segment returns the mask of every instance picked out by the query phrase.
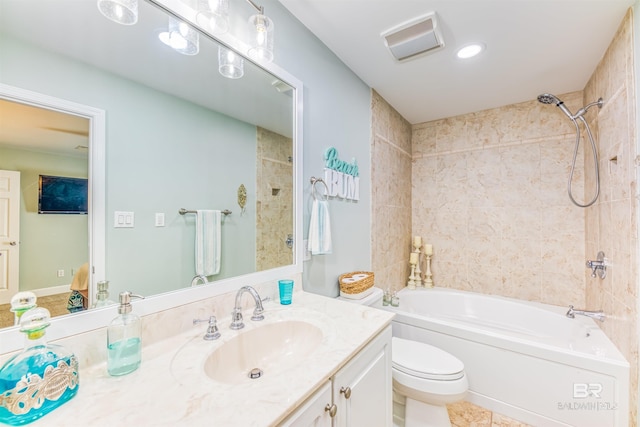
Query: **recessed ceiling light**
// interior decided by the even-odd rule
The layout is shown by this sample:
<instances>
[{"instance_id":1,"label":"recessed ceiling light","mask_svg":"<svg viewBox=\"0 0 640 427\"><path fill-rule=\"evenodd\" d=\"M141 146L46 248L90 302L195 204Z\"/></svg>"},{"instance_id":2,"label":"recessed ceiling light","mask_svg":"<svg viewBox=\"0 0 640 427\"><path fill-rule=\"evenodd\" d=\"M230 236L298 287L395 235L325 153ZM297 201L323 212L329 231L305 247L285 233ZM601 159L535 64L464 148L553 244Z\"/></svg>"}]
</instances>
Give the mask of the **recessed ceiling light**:
<instances>
[{"instance_id":1,"label":"recessed ceiling light","mask_svg":"<svg viewBox=\"0 0 640 427\"><path fill-rule=\"evenodd\" d=\"M470 44L463 47L458 50L456 54L458 58L463 59L467 59L476 56L484 50L484 45L480 43L473 43L475 44Z\"/></svg>"}]
</instances>

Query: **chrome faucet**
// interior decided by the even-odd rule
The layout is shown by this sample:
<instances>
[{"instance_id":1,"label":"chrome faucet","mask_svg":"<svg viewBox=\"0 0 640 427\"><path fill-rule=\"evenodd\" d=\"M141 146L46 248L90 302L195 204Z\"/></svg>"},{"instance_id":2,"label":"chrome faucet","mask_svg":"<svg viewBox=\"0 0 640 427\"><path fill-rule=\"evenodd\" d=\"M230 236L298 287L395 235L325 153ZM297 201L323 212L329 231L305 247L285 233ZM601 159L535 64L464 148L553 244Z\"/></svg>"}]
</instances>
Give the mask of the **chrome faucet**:
<instances>
[{"instance_id":1,"label":"chrome faucet","mask_svg":"<svg viewBox=\"0 0 640 427\"><path fill-rule=\"evenodd\" d=\"M597 276L603 279L606 277L607 264L607 260L603 252L599 251L597 255L597 260L586 260L586 267L592 270L591 278L595 278Z\"/></svg>"},{"instance_id":2,"label":"chrome faucet","mask_svg":"<svg viewBox=\"0 0 640 427\"><path fill-rule=\"evenodd\" d=\"M244 286L237 291L235 302L235 306L232 312L232 321L230 328L234 330L242 329L244 326L241 305L241 298L244 293L247 292L253 297L255 304L255 308L251 320L256 321L260 321L264 319L264 310L260 296L254 288L250 286Z\"/></svg>"},{"instance_id":3,"label":"chrome faucet","mask_svg":"<svg viewBox=\"0 0 640 427\"><path fill-rule=\"evenodd\" d=\"M602 310L598 311L592 311L580 310L574 309L574 305L570 305L568 310L566 316L570 318L575 318L575 315L581 315L592 318L601 322L602 322L606 319L606 315Z\"/></svg>"}]
</instances>

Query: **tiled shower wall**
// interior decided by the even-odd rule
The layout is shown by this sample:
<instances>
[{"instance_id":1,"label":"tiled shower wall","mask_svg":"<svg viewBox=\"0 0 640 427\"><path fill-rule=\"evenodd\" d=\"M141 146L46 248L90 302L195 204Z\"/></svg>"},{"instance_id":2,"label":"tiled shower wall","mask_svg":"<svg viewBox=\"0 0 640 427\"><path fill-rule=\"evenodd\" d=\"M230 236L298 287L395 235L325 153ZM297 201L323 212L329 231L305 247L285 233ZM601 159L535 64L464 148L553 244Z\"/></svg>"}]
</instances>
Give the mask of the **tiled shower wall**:
<instances>
[{"instance_id":1,"label":"tiled shower wall","mask_svg":"<svg viewBox=\"0 0 640 427\"><path fill-rule=\"evenodd\" d=\"M591 127L597 129L599 149L602 191L597 204L585 210L586 219L585 242L587 259L594 259L598 251L603 251L613 265L608 270L605 280L593 279L587 275L586 284L586 305L588 309L605 311L609 317L601 326L607 335L617 346L630 363L631 408L636 408L638 381L638 268L637 191L637 183L635 162L637 154L636 135L636 103L634 77L633 36L633 16L630 10L619 28L604 57L597 67L584 90L583 104L590 103L601 97L606 101L598 114L588 116ZM586 180L589 187L595 180L595 176L588 166L589 156L585 160ZM636 426L636 411L632 409L630 425Z\"/></svg>"},{"instance_id":2,"label":"tiled shower wall","mask_svg":"<svg viewBox=\"0 0 640 427\"><path fill-rule=\"evenodd\" d=\"M383 288L400 289L408 276L408 264L411 236L411 125L403 118L376 92L372 90L372 148L371 152L372 222L372 258L371 263L375 276L375 286Z\"/></svg>"},{"instance_id":3,"label":"tiled shower wall","mask_svg":"<svg viewBox=\"0 0 640 427\"><path fill-rule=\"evenodd\" d=\"M257 127L257 163L256 186L257 190L256 211L256 267L257 271L279 267L293 263L293 250L286 245L287 236L293 234L293 206L291 202L293 198L292 160L292 139L275 133L263 128Z\"/></svg>"},{"instance_id":4,"label":"tiled shower wall","mask_svg":"<svg viewBox=\"0 0 640 427\"><path fill-rule=\"evenodd\" d=\"M434 285L560 305L584 306L585 269L584 234L584 210L571 205L566 193L575 137L573 123L556 106L541 104L536 99L527 102L415 125L413 129L413 189L412 230L434 246L432 266ZM579 201L584 198L582 149L574 175L573 194ZM582 104L582 92L559 94L571 110L576 111Z\"/></svg>"},{"instance_id":5,"label":"tiled shower wall","mask_svg":"<svg viewBox=\"0 0 640 427\"><path fill-rule=\"evenodd\" d=\"M631 10L624 19L615 37L582 93L558 94L572 112L603 96L605 103L602 109L592 108L586 115L599 146L601 177L601 195L595 206L586 209L574 207L566 193L575 140L574 125L555 106L539 104L536 100L412 126L412 145L405 145L406 122L374 91L372 97L373 144L372 149L372 264L378 286L399 289L405 285L408 273L407 262L412 234L421 235L425 241L434 245L433 272L435 285L567 306L571 304L593 310L603 309L609 317L601 326L631 364L630 387L630 425L635 426L638 382L638 324L637 207L635 97L632 36L633 18ZM580 202L590 201L595 185L591 154L583 139L574 175L572 195ZM613 261L606 280L592 279L584 266L585 259L594 259L600 249Z\"/></svg>"}]
</instances>

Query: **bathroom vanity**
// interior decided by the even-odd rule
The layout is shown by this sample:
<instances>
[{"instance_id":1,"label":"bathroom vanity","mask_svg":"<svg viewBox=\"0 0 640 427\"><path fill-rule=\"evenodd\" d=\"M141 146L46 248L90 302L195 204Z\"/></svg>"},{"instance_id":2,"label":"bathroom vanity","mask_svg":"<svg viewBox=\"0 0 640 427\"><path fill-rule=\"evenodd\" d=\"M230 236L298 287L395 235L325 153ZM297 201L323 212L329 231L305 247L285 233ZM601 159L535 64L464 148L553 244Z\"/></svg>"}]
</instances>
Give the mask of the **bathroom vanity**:
<instances>
[{"instance_id":1,"label":"bathroom vanity","mask_svg":"<svg viewBox=\"0 0 640 427\"><path fill-rule=\"evenodd\" d=\"M391 362L391 328L387 326L328 381L280 425L284 427L323 427L391 426L392 415Z\"/></svg>"},{"instance_id":2,"label":"bathroom vanity","mask_svg":"<svg viewBox=\"0 0 640 427\"><path fill-rule=\"evenodd\" d=\"M281 306L275 298L264 304L265 320L258 322L250 320L252 308L245 305L245 327L237 331L229 329L234 292L143 317L143 362L138 370L126 376L112 377L107 374L105 361L106 331L102 329L60 340L80 357L80 389L74 399L31 425L38 426L93 425L152 425L156 426L209 425L230 427L267 426L329 426L392 425L391 336L390 322L394 314L300 291L294 293L293 305ZM193 325L193 318L206 318L211 314L217 314L221 337L213 341L204 340L207 324ZM273 283L258 290L262 296L276 296ZM254 379L248 377L254 367L263 373Z\"/></svg>"}]
</instances>

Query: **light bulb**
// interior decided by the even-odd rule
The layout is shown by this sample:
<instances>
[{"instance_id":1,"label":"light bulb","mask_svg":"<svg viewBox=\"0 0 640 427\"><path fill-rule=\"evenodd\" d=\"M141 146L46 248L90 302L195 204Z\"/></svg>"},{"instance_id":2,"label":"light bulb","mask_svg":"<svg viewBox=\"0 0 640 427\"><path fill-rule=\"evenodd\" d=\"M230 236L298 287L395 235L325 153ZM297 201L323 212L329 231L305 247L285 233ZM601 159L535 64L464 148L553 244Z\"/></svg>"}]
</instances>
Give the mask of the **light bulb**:
<instances>
[{"instance_id":1,"label":"light bulb","mask_svg":"<svg viewBox=\"0 0 640 427\"><path fill-rule=\"evenodd\" d=\"M247 54L252 58L261 62L271 62L273 59L273 49L274 25L270 18L262 14L257 14L249 17L249 22L251 25L251 32L250 36L252 41L250 42L251 46Z\"/></svg>"},{"instance_id":2,"label":"light bulb","mask_svg":"<svg viewBox=\"0 0 640 427\"><path fill-rule=\"evenodd\" d=\"M197 5L197 9L196 22L200 25L206 28L209 28L212 33L217 34L223 34L229 31L228 7L229 8L228 0L198 0Z\"/></svg>"},{"instance_id":3,"label":"light bulb","mask_svg":"<svg viewBox=\"0 0 640 427\"><path fill-rule=\"evenodd\" d=\"M229 49L219 46L218 58L219 62L219 73L225 77L234 79L241 78L244 73L244 59L233 52Z\"/></svg>"},{"instance_id":4,"label":"light bulb","mask_svg":"<svg viewBox=\"0 0 640 427\"><path fill-rule=\"evenodd\" d=\"M187 40L178 32L175 31L170 33L169 42L171 47L175 49L183 49L187 47Z\"/></svg>"},{"instance_id":5,"label":"light bulb","mask_svg":"<svg viewBox=\"0 0 640 427\"><path fill-rule=\"evenodd\" d=\"M132 25L136 23L138 19L138 0L98 0L97 5L99 10L102 15L111 20L120 24L127 25Z\"/></svg>"}]
</instances>

